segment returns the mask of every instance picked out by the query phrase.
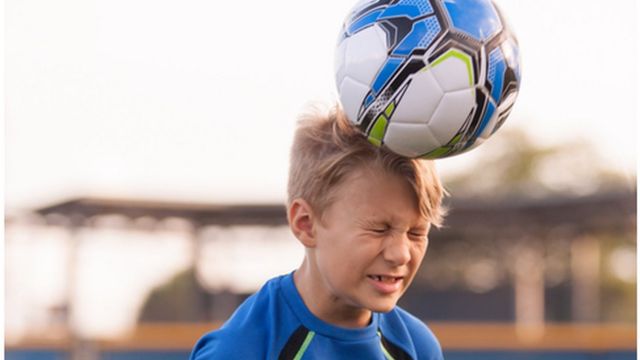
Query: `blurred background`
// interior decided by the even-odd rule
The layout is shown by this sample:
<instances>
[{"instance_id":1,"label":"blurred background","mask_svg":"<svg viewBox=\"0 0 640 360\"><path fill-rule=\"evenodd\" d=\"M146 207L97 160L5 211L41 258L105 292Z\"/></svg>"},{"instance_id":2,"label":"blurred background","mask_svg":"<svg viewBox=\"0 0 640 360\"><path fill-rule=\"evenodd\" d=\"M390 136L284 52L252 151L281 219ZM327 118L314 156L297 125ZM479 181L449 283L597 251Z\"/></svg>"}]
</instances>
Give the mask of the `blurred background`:
<instances>
[{"instance_id":1,"label":"blurred background","mask_svg":"<svg viewBox=\"0 0 640 360\"><path fill-rule=\"evenodd\" d=\"M296 269L304 253L287 228L284 207L289 148L297 116L312 106L329 106L338 99L333 81L333 49L342 20L353 4L349 1L213 2L206 1L96 0L6 0L5 5L5 357L12 360L85 359L185 359L200 335L219 326L245 298L270 278ZM440 339L447 359L636 359L636 191L638 95L638 4L632 0L593 1L497 0L520 41L523 73L520 95L508 121L486 144L469 153L436 162L450 195L446 201L450 211L444 228L432 231L427 255L413 285L399 304L428 323Z\"/></svg>"}]
</instances>

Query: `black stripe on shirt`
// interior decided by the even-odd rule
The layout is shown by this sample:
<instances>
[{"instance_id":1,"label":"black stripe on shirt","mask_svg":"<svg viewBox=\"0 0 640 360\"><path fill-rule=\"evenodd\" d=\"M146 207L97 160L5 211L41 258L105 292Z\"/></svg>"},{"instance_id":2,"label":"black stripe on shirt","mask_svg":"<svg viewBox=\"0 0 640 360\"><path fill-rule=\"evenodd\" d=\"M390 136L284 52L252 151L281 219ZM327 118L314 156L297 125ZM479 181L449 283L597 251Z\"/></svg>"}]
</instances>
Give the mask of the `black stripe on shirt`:
<instances>
[{"instance_id":1,"label":"black stripe on shirt","mask_svg":"<svg viewBox=\"0 0 640 360\"><path fill-rule=\"evenodd\" d=\"M299 350L302 346L309 332L310 331L303 326L299 326L288 339L279 355L278 360L293 360Z\"/></svg>"},{"instance_id":2,"label":"black stripe on shirt","mask_svg":"<svg viewBox=\"0 0 640 360\"><path fill-rule=\"evenodd\" d=\"M406 353L403 349L396 345L392 343L384 337L384 336L380 331L380 336L381 342L383 346L392 357L396 360L413 360L410 355Z\"/></svg>"}]
</instances>

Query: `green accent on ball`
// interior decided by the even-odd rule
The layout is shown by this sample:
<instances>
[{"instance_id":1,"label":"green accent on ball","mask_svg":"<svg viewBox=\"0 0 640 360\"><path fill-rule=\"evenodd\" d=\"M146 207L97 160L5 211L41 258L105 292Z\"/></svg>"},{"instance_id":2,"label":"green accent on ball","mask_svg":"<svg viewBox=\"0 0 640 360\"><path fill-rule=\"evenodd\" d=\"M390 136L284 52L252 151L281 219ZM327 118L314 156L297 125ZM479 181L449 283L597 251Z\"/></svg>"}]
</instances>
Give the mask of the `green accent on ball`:
<instances>
[{"instance_id":1,"label":"green accent on ball","mask_svg":"<svg viewBox=\"0 0 640 360\"><path fill-rule=\"evenodd\" d=\"M395 109L395 105L392 101L385 110L385 115L389 118L390 118L392 114Z\"/></svg>"},{"instance_id":2,"label":"green accent on ball","mask_svg":"<svg viewBox=\"0 0 640 360\"><path fill-rule=\"evenodd\" d=\"M382 143L382 139L383 139L388 122L384 115L380 114L376 120L369 134L368 140L373 144L378 147L380 147Z\"/></svg>"},{"instance_id":3,"label":"green accent on ball","mask_svg":"<svg viewBox=\"0 0 640 360\"><path fill-rule=\"evenodd\" d=\"M463 61L466 65L469 79L469 85L473 87L474 81L472 66L472 60L470 56L456 49L450 49L438 58L431 64L431 68L434 68L440 64L445 60L451 57L455 57Z\"/></svg>"},{"instance_id":4,"label":"green accent on ball","mask_svg":"<svg viewBox=\"0 0 640 360\"><path fill-rule=\"evenodd\" d=\"M444 146L437 148L428 153L421 156L422 159L434 159L442 156L448 153L451 149L449 146Z\"/></svg>"},{"instance_id":5,"label":"green accent on ball","mask_svg":"<svg viewBox=\"0 0 640 360\"><path fill-rule=\"evenodd\" d=\"M458 134L446 145L451 146L452 146L456 144L461 140L462 136L462 134Z\"/></svg>"}]
</instances>

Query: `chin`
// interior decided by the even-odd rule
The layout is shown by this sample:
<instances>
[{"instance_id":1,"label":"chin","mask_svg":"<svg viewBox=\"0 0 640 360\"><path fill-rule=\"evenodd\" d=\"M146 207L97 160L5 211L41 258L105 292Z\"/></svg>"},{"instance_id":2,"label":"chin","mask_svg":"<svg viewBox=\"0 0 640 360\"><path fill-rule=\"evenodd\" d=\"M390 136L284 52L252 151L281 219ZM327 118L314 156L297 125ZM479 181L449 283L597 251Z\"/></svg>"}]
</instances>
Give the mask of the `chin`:
<instances>
[{"instance_id":1,"label":"chin","mask_svg":"<svg viewBox=\"0 0 640 360\"><path fill-rule=\"evenodd\" d=\"M368 309L374 312L382 313L386 313L392 310L396 306L398 299L391 300L390 298L390 300L382 301L372 301L369 305L371 306L367 306Z\"/></svg>"}]
</instances>

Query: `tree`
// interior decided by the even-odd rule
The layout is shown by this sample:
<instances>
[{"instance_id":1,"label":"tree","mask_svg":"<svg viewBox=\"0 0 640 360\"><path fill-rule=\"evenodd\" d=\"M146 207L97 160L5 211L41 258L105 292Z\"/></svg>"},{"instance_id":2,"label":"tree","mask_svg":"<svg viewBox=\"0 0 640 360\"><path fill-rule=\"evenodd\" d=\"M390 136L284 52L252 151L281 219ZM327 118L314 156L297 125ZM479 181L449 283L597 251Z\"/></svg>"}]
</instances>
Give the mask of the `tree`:
<instances>
[{"instance_id":1,"label":"tree","mask_svg":"<svg viewBox=\"0 0 640 360\"><path fill-rule=\"evenodd\" d=\"M469 169L444 179L447 189L457 197L479 197L499 200L508 197L523 197L576 196L587 195L599 192L607 192L624 190L633 191L636 183L635 174L631 180L618 171L610 169L603 156L596 151L590 142L579 140L554 145L542 146L534 143L524 131L516 129L501 132L477 149L473 150L476 161Z\"/></svg>"}]
</instances>

